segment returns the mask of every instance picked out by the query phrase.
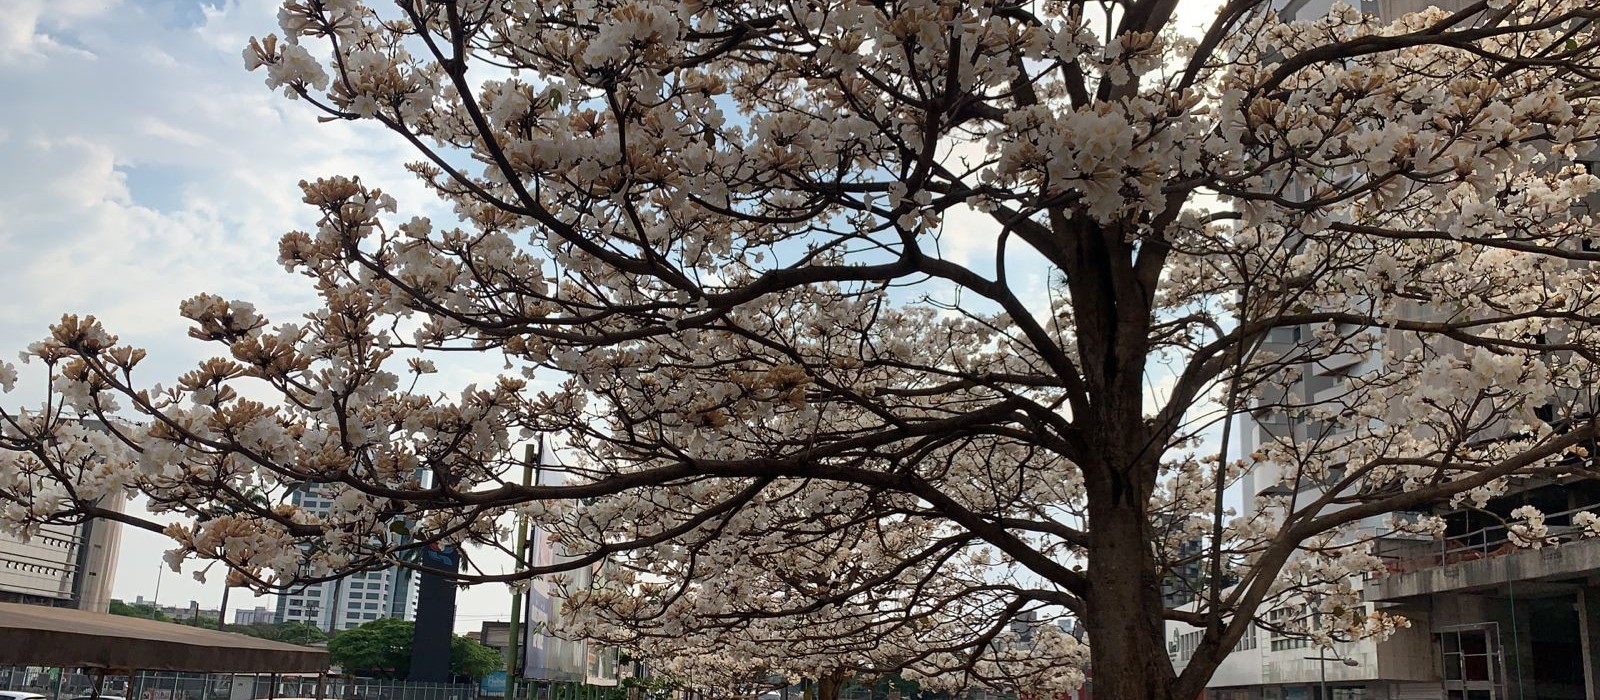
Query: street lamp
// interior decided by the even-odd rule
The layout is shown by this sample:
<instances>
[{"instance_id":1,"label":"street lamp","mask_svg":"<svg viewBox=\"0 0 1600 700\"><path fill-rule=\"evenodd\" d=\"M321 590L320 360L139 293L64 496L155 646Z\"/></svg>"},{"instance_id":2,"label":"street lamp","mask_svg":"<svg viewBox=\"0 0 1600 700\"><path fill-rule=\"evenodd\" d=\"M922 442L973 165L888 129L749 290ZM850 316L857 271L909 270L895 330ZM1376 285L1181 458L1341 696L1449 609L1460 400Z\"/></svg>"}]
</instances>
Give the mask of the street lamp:
<instances>
[{"instance_id":1,"label":"street lamp","mask_svg":"<svg viewBox=\"0 0 1600 700\"><path fill-rule=\"evenodd\" d=\"M1326 671L1326 661L1338 661L1347 667L1359 667L1359 662L1350 657L1331 657L1323 655L1315 657L1303 657L1308 660L1317 660L1319 664L1319 700L1330 700L1328 693ZM1321 649L1325 651L1333 651L1332 645L1324 645Z\"/></svg>"},{"instance_id":2,"label":"street lamp","mask_svg":"<svg viewBox=\"0 0 1600 700\"><path fill-rule=\"evenodd\" d=\"M164 562L158 565L158 577L156 582L155 591L151 603L153 607L159 610L159 596L162 579L164 575L164 571L167 567Z\"/></svg>"}]
</instances>

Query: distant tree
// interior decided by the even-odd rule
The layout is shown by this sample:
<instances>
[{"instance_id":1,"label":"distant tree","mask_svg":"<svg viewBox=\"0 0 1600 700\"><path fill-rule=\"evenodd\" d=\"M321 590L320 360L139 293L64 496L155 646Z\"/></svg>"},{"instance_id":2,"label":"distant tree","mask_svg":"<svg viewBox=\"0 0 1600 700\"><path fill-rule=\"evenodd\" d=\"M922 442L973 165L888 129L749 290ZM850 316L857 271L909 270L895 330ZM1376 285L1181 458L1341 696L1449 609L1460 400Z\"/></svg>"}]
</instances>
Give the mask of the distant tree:
<instances>
[{"instance_id":1,"label":"distant tree","mask_svg":"<svg viewBox=\"0 0 1600 700\"><path fill-rule=\"evenodd\" d=\"M477 680L496 670L503 668L504 663L501 654L496 650L467 637L454 634L451 644L451 670L453 675Z\"/></svg>"},{"instance_id":2,"label":"distant tree","mask_svg":"<svg viewBox=\"0 0 1600 700\"><path fill-rule=\"evenodd\" d=\"M283 622L279 623L244 625L228 625L229 631L265 639L295 644L306 645L327 641L330 635L314 625L302 622Z\"/></svg>"},{"instance_id":3,"label":"distant tree","mask_svg":"<svg viewBox=\"0 0 1600 700\"><path fill-rule=\"evenodd\" d=\"M397 619L379 619L340 633L329 641L328 649L331 662L343 668L345 672L357 675L387 678L403 678L408 675L414 628L413 622Z\"/></svg>"},{"instance_id":4,"label":"distant tree","mask_svg":"<svg viewBox=\"0 0 1600 700\"><path fill-rule=\"evenodd\" d=\"M168 617L152 604L130 604L114 599L110 602L109 613L115 615L152 619L160 621L169 621Z\"/></svg>"},{"instance_id":5,"label":"distant tree","mask_svg":"<svg viewBox=\"0 0 1600 700\"><path fill-rule=\"evenodd\" d=\"M414 629L414 622L398 619L379 619L337 634L328 643L330 661L354 675L384 678L404 678L408 676ZM476 680L503 666L503 659L497 651L465 637L454 635L451 647L451 675Z\"/></svg>"}]
</instances>

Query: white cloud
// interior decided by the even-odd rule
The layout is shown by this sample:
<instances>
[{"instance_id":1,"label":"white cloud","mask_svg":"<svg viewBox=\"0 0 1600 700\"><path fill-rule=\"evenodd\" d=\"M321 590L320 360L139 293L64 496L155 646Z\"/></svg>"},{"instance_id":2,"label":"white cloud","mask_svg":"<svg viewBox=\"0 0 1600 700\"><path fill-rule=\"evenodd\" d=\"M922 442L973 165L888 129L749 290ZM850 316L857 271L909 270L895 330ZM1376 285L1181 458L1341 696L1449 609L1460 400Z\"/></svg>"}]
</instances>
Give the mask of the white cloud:
<instances>
[{"instance_id":1,"label":"white cloud","mask_svg":"<svg viewBox=\"0 0 1600 700\"><path fill-rule=\"evenodd\" d=\"M443 220L447 215L401 167L416 156L398 137L348 123L318 124L307 107L272 94L241 65L240 50L249 35L277 31L273 1L247 0L216 6L167 1L120 4L111 0L12 0L0 29L0 93L9 96L0 136L0 234L0 356L11 357L66 312L97 315L123 340L150 350L143 381L167 383L213 349L185 337L178 301L201 291L254 301L269 317L286 321L311 308L315 299L303 278L285 273L276 263L276 241L285 231L313 226L314 212L299 202L298 180L333 174L357 174L399 197L403 208ZM160 552L170 545L158 535L126 528L114 592L118 597L153 596ZM465 592L459 629L476 628L480 620L502 615L509 599L502 585ZM161 577L161 599L214 605L222 597L220 584L205 585L171 572ZM38 401L43 377L25 372L17 392L0 397L9 406ZM233 606L269 604L234 595Z\"/></svg>"},{"instance_id":2,"label":"white cloud","mask_svg":"<svg viewBox=\"0 0 1600 700\"><path fill-rule=\"evenodd\" d=\"M102 16L120 4L120 0L11 0L6 10L7 23L0 23L0 66L10 63L37 61L54 54L75 54L92 58L93 54L75 45L70 38L70 27L75 23Z\"/></svg>"}]
</instances>

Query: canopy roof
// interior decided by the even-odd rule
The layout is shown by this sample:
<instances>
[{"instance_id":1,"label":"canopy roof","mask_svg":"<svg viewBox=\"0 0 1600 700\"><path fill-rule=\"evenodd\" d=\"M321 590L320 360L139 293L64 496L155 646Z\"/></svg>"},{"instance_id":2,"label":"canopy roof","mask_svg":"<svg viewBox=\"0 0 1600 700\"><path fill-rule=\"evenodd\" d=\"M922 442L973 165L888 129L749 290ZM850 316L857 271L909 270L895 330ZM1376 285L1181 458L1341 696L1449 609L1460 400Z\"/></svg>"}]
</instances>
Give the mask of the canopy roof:
<instances>
[{"instance_id":1,"label":"canopy roof","mask_svg":"<svg viewBox=\"0 0 1600 700\"><path fill-rule=\"evenodd\" d=\"M144 670L255 673L307 673L326 672L328 665L327 651L242 635L145 619L58 608L7 603L0 603L0 665L28 665L99 668L113 670Z\"/></svg>"}]
</instances>

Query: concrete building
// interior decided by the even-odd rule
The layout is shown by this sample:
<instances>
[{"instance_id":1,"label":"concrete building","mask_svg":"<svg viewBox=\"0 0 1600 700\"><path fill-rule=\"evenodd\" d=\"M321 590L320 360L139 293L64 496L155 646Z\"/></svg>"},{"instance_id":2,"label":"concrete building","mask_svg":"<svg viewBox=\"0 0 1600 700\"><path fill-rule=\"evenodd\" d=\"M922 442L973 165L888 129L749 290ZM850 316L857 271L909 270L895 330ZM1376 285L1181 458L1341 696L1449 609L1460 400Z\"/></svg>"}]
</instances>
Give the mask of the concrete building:
<instances>
[{"instance_id":1,"label":"concrete building","mask_svg":"<svg viewBox=\"0 0 1600 700\"><path fill-rule=\"evenodd\" d=\"M0 534L0 601L74 608L103 613L109 610L111 591L120 543L120 525L114 521L92 519L76 526L47 526L27 541ZM124 507L124 498L117 493L102 500L101 506L119 511Z\"/></svg>"},{"instance_id":2,"label":"concrete building","mask_svg":"<svg viewBox=\"0 0 1600 700\"><path fill-rule=\"evenodd\" d=\"M233 624L240 625L253 625L272 624L276 622L276 610L261 606L257 606L252 610L235 610Z\"/></svg>"},{"instance_id":3,"label":"concrete building","mask_svg":"<svg viewBox=\"0 0 1600 700\"><path fill-rule=\"evenodd\" d=\"M1583 479L1534 485L1493 500L1481 509L1453 509L1442 503L1436 509L1449 526L1441 539L1391 538L1379 540L1377 551L1385 562L1385 574L1360 583L1366 605L1406 617L1412 625L1382 643L1367 640L1318 648L1307 641L1252 628L1208 684L1207 700L1314 700L1325 683L1330 700L1575 700L1600 698L1600 539L1588 537L1572 517L1578 513L1600 511L1600 484ZM1518 544L1504 523L1515 508L1531 504L1546 513L1549 531L1536 548ZM1199 640L1198 632L1173 624L1169 652L1180 669ZM1303 614L1292 608L1271 613L1275 617Z\"/></svg>"},{"instance_id":4,"label":"concrete building","mask_svg":"<svg viewBox=\"0 0 1600 700\"><path fill-rule=\"evenodd\" d=\"M1386 563L1387 574L1357 583L1367 607L1405 616L1412 625L1383 641L1364 640L1319 647L1306 639L1252 626L1208 683L1208 700L1479 700L1600 698L1600 587L1600 541L1580 540L1572 515L1600 507L1600 485L1574 480L1568 483L1529 483L1475 511L1439 503L1422 510L1444 518L1449 528L1441 539L1393 535L1381 516L1359 524L1357 536L1377 538L1375 547ZM1310 406L1336 405L1354 377L1379 368L1380 353L1376 350L1333 355L1287 368L1293 379L1278 396L1263 396L1263 404ZM1299 442L1337 437L1330 427L1284 411L1257 411L1240 421L1241 454L1273 441ZM1527 503L1548 514L1552 538L1537 550L1511 544L1505 523L1513 509ZM1463 0L1352 0L1357 9L1388 19L1435 4L1450 10L1466 6ZM1195 629L1169 624L1169 654L1181 669L1201 638ZM1308 19L1328 12L1333 0L1279 0L1275 4L1286 18ZM1285 605L1269 613L1267 623L1291 621L1314 629L1318 625L1313 605ZM1280 474L1264 467L1246 475L1241 482L1246 502L1280 483ZM1267 352L1291 357L1306 328L1279 328L1267 339ZM1377 342L1402 349L1407 340L1385 332Z\"/></svg>"},{"instance_id":5,"label":"concrete building","mask_svg":"<svg viewBox=\"0 0 1600 700\"><path fill-rule=\"evenodd\" d=\"M1443 511L1448 527L1443 538L1428 541L1386 542L1379 551L1386 561L1387 576L1367 582L1364 599L1407 618L1429 634L1430 661L1437 670L1447 699L1481 700L1533 698L1556 700L1600 698L1600 540L1587 537L1571 516L1600 510L1600 483L1575 481L1543 483L1491 501L1482 510ZM1550 534L1536 548L1519 545L1505 525L1512 509L1529 504L1545 511Z\"/></svg>"},{"instance_id":6,"label":"concrete building","mask_svg":"<svg viewBox=\"0 0 1600 700\"><path fill-rule=\"evenodd\" d=\"M211 608L212 609L202 608L198 601L192 600L183 605L159 605L155 599L146 599L142 596L137 596L133 602L134 605L147 605L153 607L168 618L175 619L207 619L216 620L221 613L219 609Z\"/></svg>"},{"instance_id":7,"label":"concrete building","mask_svg":"<svg viewBox=\"0 0 1600 700\"><path fill-rule=\"evenodd\" d=\"M68 607L98 612L108 611L120 537L119 526L111 521L92 520L77 526L46 526L40 533L26 541L0 534L0 601Z\"/></svg>"},{"instance_id":8,"label":"concrete building","mask_svg":"<svg viewBox=\"0 0 1600 700\"><path fill-rule=\"evenodd\" d=\"M511 636L510 621L483 621L480 630L467 633L482 644L497 651L504 659L509 652Z\"/></svg>"},{"instance_id":9,"label":"concrete building","mask_svg":"<svg viewBox=\"0 0 1600 700\"><path fill-rule=\"evenodd\" d=\"M380 571L359 573L337 580L310 585L279 596L274 616L274 622L304 622L326 630L345 630L381 618L415 619L417 597L417 583L415 573L397 566ZM292 502L314 512L325 512L331 505L332 494L300 490L291 495Z\"/></svg>"}]
</instances>

